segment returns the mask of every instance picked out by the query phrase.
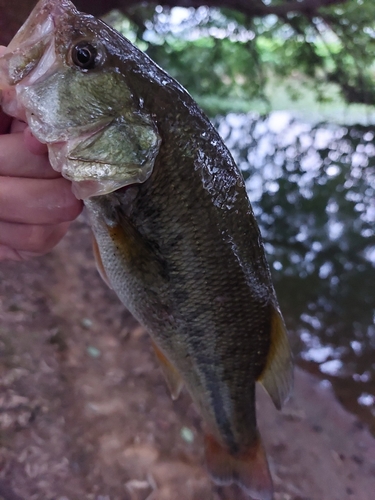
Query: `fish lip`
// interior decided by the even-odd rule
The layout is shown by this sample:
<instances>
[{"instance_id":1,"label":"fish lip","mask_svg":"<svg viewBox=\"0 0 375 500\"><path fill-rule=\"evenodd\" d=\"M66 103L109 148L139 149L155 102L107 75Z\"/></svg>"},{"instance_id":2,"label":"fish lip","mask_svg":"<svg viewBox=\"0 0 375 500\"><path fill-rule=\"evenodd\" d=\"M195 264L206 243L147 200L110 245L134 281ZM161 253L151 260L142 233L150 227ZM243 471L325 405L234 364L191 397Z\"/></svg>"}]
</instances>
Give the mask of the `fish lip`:
<instances>
[{"instance_id":1,"label":"fish lip","mask_svg":"<svg viewBox=\"0 0 375 500\"><path fill-rule=\"evenodd\" d=\"M0 58L0 89L5 90L16 86L27 79L38 66L47 47L53 43L55 24L49 12L43 8L46 0L42 0L43 5L37 4L27 20L14 37Z\"/></svg>"},{"instance_id":2,"label":"fish lip","mask_svg":"<svg viewBox=\"0 0 375 500\"><path fill-rule=\"evenodd\" d=\"M79 12L69 0L40 0L34 8L25 22L16 34L0 57L0 92L16 85L30 76L38 66L47 47L54 43L55 33L57 26ZM31 52L33 55L29 60L27 55Z\"/></svg>"},{"instance_id":3,"label":"fish lip","mask_svg":"<svg viewBox=\"0 0 375 500\"><path fill-rule=\"evenodd\" d=\"M41 25L45 23L49 18L52 24L54 30L61 20L67 16L79 14L79 12L70 0L44 0L39 0L24 23L11 41L6 50L16 50L21 44L29 42L32 34L36 32L40 32Z\"/></svg>"},{"instance_id":4,"label":"fish lip","mask_svg":"<svg viewBox=\"0 0 375 500\"><path fill-rule=\"evenodd\" d=\"M90 198L110 194L122 188L132 185L128 183L123 183L109 180L107 181L91 180L84 180L80 181L72 181L72 191L76 198L84 201Z\"/></svg>"}]
</instances>

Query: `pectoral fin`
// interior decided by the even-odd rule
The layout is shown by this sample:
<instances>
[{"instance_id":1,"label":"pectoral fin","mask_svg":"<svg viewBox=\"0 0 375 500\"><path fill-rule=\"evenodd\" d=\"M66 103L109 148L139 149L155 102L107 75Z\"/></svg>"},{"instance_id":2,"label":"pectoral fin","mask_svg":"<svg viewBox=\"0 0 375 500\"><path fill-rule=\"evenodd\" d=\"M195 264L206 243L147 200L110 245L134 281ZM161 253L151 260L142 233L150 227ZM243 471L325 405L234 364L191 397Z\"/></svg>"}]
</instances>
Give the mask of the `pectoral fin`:
<instances>
[{"instance_id":1,"label":"pectoral fin","mask_svg":"<svg viewBox=\"0 0 375 500\"><path fill-rule=\"evenodd\" d=\"M156 290L159 287L168 282L169 278L167 266L159 254L158 249L146 238L145 238L124 213L120 207L116 207L116 212L114 216L115 224L110 225L106 224L106 229L113 242L120 257L126 264L126 266L146 284L151 288Z\"/></svg>"},{"instance_id":2,"label":"pectoral fin","mask_svg":"<svg viewBox=\"0 0 375 500\"><path fill-rule=\"evenodd\" d=\"M172 399L176 400L179 396L183 387L183 381L179 373L173 365L155 343L152 340L152 344L157 358L160 364L160 367L165 378L166 382L171 394Z\"/></svg>"},{"instance_id":3,"label":"pectoral fin","mask_svg":"<svg viewBox=\"0 0 375 500\"><path fill-rule=\"evenodd\" d=\"M271 328L271 345L266 365L258 381L261 383L270 396L276 408L280 409L290 394L293 386L293 367L292 356L285 326L280 312L276 309L272 307Z\"/></svg>"},{"instance_id":4,"label":"pectoral fin","mask_svg":"<svg viewBox=\"0 0 375 500\"><path fill-rule=\"evenodd\" d=\"M102 261L98 244L94 234L92 234L92 239L93 251L97 269L101 277L110 289L112 289L112 287L109 280L107 275Z\"/></svg>"}]
</instances>

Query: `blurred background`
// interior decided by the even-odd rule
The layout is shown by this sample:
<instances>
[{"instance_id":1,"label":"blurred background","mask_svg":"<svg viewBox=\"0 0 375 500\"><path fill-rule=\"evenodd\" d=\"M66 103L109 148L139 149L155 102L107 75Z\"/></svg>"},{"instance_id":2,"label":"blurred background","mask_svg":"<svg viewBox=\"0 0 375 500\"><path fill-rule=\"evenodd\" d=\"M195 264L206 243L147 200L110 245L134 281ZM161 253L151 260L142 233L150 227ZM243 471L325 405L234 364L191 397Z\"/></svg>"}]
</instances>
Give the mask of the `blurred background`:
<instances>
[{"instance_id":1,"label":"blurred background","mask_svg":"<svg viewBox=\"0 0 375 500\"><path fill-rule=\"evenodd\" d=\"M127 37L188 89L214 123L244 174L250 198L260 226L280 303L291 337L298 365L331 384L339 401L375 434L375 60L375 2L371 0L208 0L168 0L159 4L133 1L81 1L76 2L79 9L102 17ZM21 304L30 301L29 313L36 314L41 303L56 313L57 291L51 292L58 279L72 279L71 285L60 285L69 296L78 278L100 287L91 274L95 269L87 243L81 256L71 258L69 243L81 246L79 238L73 235L32 271L29 264L2 268L5 315L23 321ZM80 301L105 300L100 296L91 298L92 289L57 314L67 320L74 304L83 316L77 319L78 329L74 334L82 340L91 331L84 348L90 364L98 361L106 347L93 341L101 333L95 326L95 318L87 318ZM16 7L0 0L0 43L6 44L34 5L34 0L19 0ZM46 338L63 353L69 345L69 333L51 319ZM14 272L22 273L34 287L32 298L18 283L6 285ZM118 308L119 319L109 318L97 309L120 336L126 337ZM88 236L83 222L79 221L74 230ZM184 441L194 440L186 426ZM188 411L188 403L183 401L180 412ZM45 283L52 279L53 283L46 289ZM109 304L117 300L109 294Z\"/></svg>"},{"instance_id":2,"label":"blurred background","mask_svg":"<svg viewBox=\"0 0 375 500\"><path fill-rule=\"evenodd\" d=\"M353 411L360 413L375 430L375 145L374 141L375 105L375 3L367 0L300 2L261 0L241 3L218 1L216 7L198 6L187 8L144 4L131 6L122 13L115 10L106 15L107 20L185 86L212 119L244 174L250 198L260 225L281 306L293 339L298 363L333 382L340 400Z\"/></svg>"}]
</instances>

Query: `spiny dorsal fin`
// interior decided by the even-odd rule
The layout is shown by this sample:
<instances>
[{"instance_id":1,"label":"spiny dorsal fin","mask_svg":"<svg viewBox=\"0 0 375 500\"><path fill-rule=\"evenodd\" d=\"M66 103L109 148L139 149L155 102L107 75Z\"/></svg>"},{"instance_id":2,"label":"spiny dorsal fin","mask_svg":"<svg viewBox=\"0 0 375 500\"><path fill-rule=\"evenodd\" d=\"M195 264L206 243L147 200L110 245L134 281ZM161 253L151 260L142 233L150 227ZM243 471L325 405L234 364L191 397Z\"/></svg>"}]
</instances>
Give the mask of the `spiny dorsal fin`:
<instances>
[{"instance_id":1,"label":"spiny dorsal fin","mask_svg":"<svg viewBox=\"0 0 375 500\"><path fill-rule=\"evenodd\" d=\"M165 378L166 382L171 394L172 399L176 400L179 396L183 387L183 381L179 373L173 365L167 358L153 340L152 343L156 356L159 361L162 372Z\"/></svg>"},{"instance_id":2,"label":"spiny dorsal fin","mask_svg":"<svg viewBox=\"0 0 375 500\"><path fill-rule=\"evenodd\" d=\"M258 380L263 386L270 396L276 408L280 410L283 404L287 399L292 391L293 383L293 364L290 346L286 330L283 319L279 310L272 308L271 329L271 345L266 365L261 375Z\"/></svg>"}]
</instances>

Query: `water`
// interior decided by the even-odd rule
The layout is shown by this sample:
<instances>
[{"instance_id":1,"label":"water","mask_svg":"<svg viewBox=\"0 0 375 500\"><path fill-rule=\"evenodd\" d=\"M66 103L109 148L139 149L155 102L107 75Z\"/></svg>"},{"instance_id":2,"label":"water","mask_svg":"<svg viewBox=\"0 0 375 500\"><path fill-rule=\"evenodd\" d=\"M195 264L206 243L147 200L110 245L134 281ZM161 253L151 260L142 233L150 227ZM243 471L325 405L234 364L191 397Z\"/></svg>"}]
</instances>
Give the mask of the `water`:
<instances>
[{"instance_id":1,"label":"water","mask_svg":"<svg viewBox=\"0 0 375 500\"><path fill-rule=\"evenodd\" d=\"M375 431L375 148L375 126L354 125L346 126L324 123L313 125L295 119L287 112L275 112L265 117L254 115L230 115L217 121L216 125L244 174L249 194L262 232L280 303L299 363L332 383L338 397L346 407L355 412Z\"/></svg>"}]
</instances>

